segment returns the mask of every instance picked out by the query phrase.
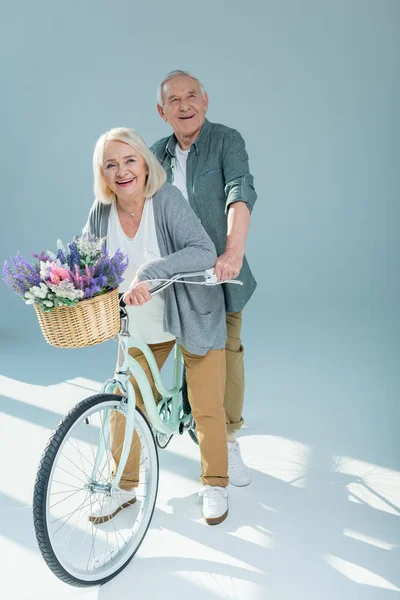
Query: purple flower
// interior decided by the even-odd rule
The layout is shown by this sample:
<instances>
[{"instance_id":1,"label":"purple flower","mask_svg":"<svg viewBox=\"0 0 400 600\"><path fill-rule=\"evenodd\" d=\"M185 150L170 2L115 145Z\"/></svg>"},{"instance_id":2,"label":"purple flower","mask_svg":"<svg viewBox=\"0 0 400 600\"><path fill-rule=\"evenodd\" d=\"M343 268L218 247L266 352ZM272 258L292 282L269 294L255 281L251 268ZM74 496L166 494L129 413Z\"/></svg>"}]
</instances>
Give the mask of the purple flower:
<instances>
[{"instance_id":1,"label":"purple flower","mask_svg":"<svg viewBox=\"0 0 400 600\"><path fill-rule=\"evenodd\" d=\"M90 298L101 292L102 292L102 287L94 282L92 282L89 286L85 288L84 293L84 298Z\"/></svg>"},{"instance_id":2,"label":"purple flower","mask_svg":"<svg viewBox=\"0 0 400 600\"><path fill-rule=\"evenodd\" d=\"M44 286L49 280L54 287L68 287L68 293L73 295L74 289L81 291L84 298L89 298L117 288L123 280L123 274L128 264L128 257L119 250L111 257L103 241L93 236L76 238L67 246L67 250L59 243L56 255L48 251L32 255L39 260L39 264L32 265L18 253L16 257L11 259L11 264L5 261L3 269L3 280L17 295L29 297L30 288ZM56 306L57 302L66 304L75 302L60 294L52 304ZM45 303L45 310L52 310Z\"/></svg>"},{"instance_id":3,"label":"purple flower","mask_svg":"<svg viewBox=\"0 0 400 600\"><path fill-rule=\"evenodd\" d=\"M67 258L67 263L71 271L73 270L75 265L80 266L81 262L81 256L76 242L72 242L68 244L68 250L69 250Z\"/></svg>"},{"instance_id":4,"label":"purple flower","mask_svg":"<svg viewBox=\"0 0 400 600\"><path fill-rule=\"evenodd\" d=\"M3 270L3 280L17 295L24 295L32 286L39 285L41 280L38 267L35 267L25 259L18 252L17 256L10 259L14 268L13 270L5 260Z\"/></svg>"},{"instance_id":5,"label":"purple flower","mask_svg":"<svg viewBox=\"0 0 400 600\"><path fill-rule=\"evenodd\" d=\"M40 261L46 262L51 260L50 256L48 255L46 251L42 250L40 254L34 253L32 253L32 256L36 258Z\"/></svg>"},{"instance_id":6,"label":"purple flower","mask_svg":"<svg viewBox=\"0 0 400 600\"><path fill-rule=\"evenodd\" d=\"M64 253L62 249L60 247L57 252L56 257L62 264L65 264L67 261Z\"/></svg>"},{"instance_id":7,"label":"purple flower","mask_svg":"<svg viewBox=\"0 0 400 600\"><path fill-rule=\"evenodd\" d=\"M128 265L128 257L119 250L118 249L112 258L106 249L103 245L103 253L99 260L95 266L94 276L100 278L106 277L107 281L107 287L109 290L117 288L123 280L122 276Z\"/></svg>"}]
</instances>

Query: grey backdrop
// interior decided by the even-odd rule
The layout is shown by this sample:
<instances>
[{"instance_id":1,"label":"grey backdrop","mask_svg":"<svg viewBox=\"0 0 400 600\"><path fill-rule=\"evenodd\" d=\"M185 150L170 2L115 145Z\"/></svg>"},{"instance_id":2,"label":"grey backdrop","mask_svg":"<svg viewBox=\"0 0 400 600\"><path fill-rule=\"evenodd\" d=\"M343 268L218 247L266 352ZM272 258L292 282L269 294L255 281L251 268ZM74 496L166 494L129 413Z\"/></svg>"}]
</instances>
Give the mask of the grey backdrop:
<instances>
[{"instance_id":1,"label":"grey backdrop","mask_svg":"<svg viewBox=\"0 0 400 600\"><path fill-rule=\"evenodd\" d=\"M170 132L156 112L155 95L158 82L171 68L189 69L204 82L210 96L209 119L237 127L246 139L259 198L253 215L247 253L260 285L246 312L246 334L253 345L269 340L267 320L274 309L290 306L295 312L311 312L316 308L363 311L372 306L384 313L398 303L399 147L399 2L395 0L284 1L206 2L185 7L178 1L143 3L122 1L113 6L108 2L42 2L18 2L3 7L0 37L2 73L1 114L2 229L0 258L55 246L58 237L66 241L81 230L93 198L91 165L92 151L97 137L110 127L121 125L137 128L150 143ZM40 337L33 312L3 286L0 331L6 353L17 338L43 352L50 350ZM62 353L63 362L74 361L75 353Z\"/></svg>"},{"instance_id":2,"label":"grey backdrop","mask_svg":"<svg viewBox=\"0 0 400 600\"><path fill-rule=\"evenodd\" d=\"M252 220L247 252L260 286L245 312L245 333L250 380L258 379L258 360L272 377L278 349L287 330L289 350L293 351L297 338L295 324L303 323L308 347L313 330L324 340L317 356L325 356L331 339L341 330L353 340L347 325L358 319L370 329L379 322L389 334L398 323L399 276L398 228L399 222L399 2L395 0L286 1L210 2L184 6L178 1L143 3L122 1L113 6L108 2L18 2L3 7L0 36L2 72L1 114L2 118L1 170L2 184L0 258L53 248L58 237L66 241L79 232L93 200L91 162L96 137L111 127L121 125L137 128L150 143L171 131L156 114L156 86L166 72L176 67L190 70L204 82L210 96L209 119L237 127L246 139L259 198ZM87 369L92 378L101 378L115 349L108 343L94 350L60 352L45 345L32 310L3 286L0 330L4 370L10 376L16 376L23 360L25 376L45 384L50 377L34 363L38 356L53 363L53 378L68 377ZM344 339L331 349L336 361L348 347ZM329 373L329 384L344 378L340 371Z\"/></svg>"},{"instance_id":3,"label":"grey backdrop","mask_svg":"<svg viewBox=\"0 0 400 600\"><path fill-rule=\"evenodd\" d=\"M327 473L333 456L346 455L395 469L399 468L398 424L399 420L399 244L399 2L395 0L270 0L179 2L172 0L161 2L58 2L40 0L3 5L0 36L2 73L1 114L2 231L0 257L54 247L58 236L66 241L81 229L92 201L91 157L94 144L99 134L118 124L137 128L150 143L170 132L155 111L156 84L172 68L189 69L203 81L210 96L209 119L239 128L246 140L259 198L253 215L247 253L260 287L246 309L244 333L247 365L246 420L248 432L278 435L305 442L313 449L309 475ZM83 375L99 380L112 368L115 348L111 342L94 349L62 352L47 346L40 334L34 313L3 286L0 330L2 371L5 376L44 385ZM314 533L331 519L318 496L309 506L308 524L314 523ZM398 568L386 558L373 560L392 581L398 581ZM314 549L324 552L325 542L321 537ZM383 539L395 530L391 526L380 532Z\"/></svg>"},{"instance_id":4,"label":"grey backdrop","mask_svg":"<svg viewBox=\"0 0 400 600\"><path fill-rule=\"evenodd\" d=\"M176 67L191 70L204 81L210 96L209 119L236 127L246 138L259 197L247 250L261 287L252 307L263 306L267 297L326 301L393 298L398 292L396 238L398 215L398 106L399 1L393 0L286 1L208 2L185 8L177 1L140 3L128 0L111 7L110 2L18 2L3 8L1 30L2 94L2 225L1 256L53 246L56 236L66 239L80 230L92 200L91 156L96 138L109 127L123 125L137 128L150 143L170 132L155 111L155 89L166 71ZM10 313L27 316L28 311L2 290L7 309L2 315L9 323Z\"/></svg>"}]
</instances>

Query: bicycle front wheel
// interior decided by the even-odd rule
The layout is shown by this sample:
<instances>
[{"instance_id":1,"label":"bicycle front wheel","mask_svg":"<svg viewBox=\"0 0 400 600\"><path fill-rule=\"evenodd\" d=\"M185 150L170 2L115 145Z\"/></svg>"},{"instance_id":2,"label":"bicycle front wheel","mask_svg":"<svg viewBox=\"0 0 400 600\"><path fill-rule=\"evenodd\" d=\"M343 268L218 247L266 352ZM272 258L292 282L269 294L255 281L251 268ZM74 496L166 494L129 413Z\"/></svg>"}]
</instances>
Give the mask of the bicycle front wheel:
<instances>
[{"instance_id":1,"label":"bicycle front wheel","mask_svg":"<svg viewBox=\"0 0 400 600\"><path fill-rule=\"evenodd\" d=\"M157 450L149 424L140 410L136 407L135 418L136 443L140 443L140 461L137 475L136 501L118 512L114 517L104 521L91 518L95 506L102 506L112 501L113 494L120 493L113 486L113 473L115 469L110 437L110 417L117 411L124 413L124 399L114 394L99 394L83 400L66 415L55 429L42 456L35 483L33 504L35 533L43 557L50 569L63 581L73 586L90 586L104 583L119 573L133 557L143 540L151 521L157 496L159 471Z\"/></svg>"}]
</instances>

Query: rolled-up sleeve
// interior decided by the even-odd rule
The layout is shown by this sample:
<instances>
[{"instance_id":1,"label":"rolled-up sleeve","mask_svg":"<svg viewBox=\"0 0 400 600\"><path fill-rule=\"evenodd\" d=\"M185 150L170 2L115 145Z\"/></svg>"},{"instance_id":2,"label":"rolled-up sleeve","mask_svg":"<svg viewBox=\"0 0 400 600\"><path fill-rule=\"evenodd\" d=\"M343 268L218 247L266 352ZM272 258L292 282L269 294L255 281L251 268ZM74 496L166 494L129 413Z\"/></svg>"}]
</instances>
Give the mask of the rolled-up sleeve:
<instances>
[{"instance_id":1,"label":"rolled-up sleeve","mask_svg":"<svg viewBox=\"0 0 400 600\"><path fill-rule=\"evenodd\" d=\"M232 129L225 135L223 150L223 167L225 182L225 193L226 197L225 212L227 213L231 204L239 201L245 202L251 213L257 198L254 186L254 179L249 170L249 160L244 140L238 131Z\"/></svg>"}]
</instances>

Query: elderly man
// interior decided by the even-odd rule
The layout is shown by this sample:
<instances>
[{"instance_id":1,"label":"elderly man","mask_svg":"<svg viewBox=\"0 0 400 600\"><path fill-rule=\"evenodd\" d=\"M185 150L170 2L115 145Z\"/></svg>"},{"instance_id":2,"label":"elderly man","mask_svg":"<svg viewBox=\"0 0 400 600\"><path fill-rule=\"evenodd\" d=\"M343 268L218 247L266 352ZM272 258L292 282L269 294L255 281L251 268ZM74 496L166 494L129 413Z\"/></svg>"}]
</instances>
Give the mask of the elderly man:
<instances>
[{"instance_id":1,"label":"elderly man","mask_svg":"<svg viewBox=\"0 0 400 600\"><path fill-rule=\"evenodd\" d=\"M254 291L256 283L244 255L245 243L252 209L257 198L253 184L253 178L249 171L248 158L243 138L235 129L207 121L208 96L199 80L186 71L172 71L164 78L158 89L157 108L162 119L171 125L174 134L155 143L151 149L166 170L169 181L179 189L199 218L215 245L218 255L215 271L219 281L239 277L243 282L244 286L224 285L227 331L226 356L227 375L226 380L225 405L228 441L229 473L230 484L244 486L250 484L250 472L242 460L236 434L243 424L242 414L244 391L243 347L241 341L242 310Z\"/></svg>"}]
</instances>

